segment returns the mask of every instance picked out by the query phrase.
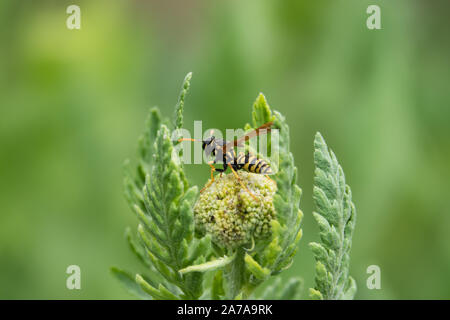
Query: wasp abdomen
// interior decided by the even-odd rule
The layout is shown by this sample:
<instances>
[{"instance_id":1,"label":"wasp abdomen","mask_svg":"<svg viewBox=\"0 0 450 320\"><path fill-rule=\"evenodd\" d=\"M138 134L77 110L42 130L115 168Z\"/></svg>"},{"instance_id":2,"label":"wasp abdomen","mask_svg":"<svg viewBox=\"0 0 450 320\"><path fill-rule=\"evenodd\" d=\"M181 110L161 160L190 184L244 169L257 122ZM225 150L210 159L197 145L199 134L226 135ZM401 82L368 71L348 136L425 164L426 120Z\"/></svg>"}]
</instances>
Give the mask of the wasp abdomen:
<instances>
[{"instance_id":1,"label":"wasp abdomen","mask_svg":"<svg viewBox=\"0 0 450 320\"><path fill-rule=\"evenodd\" d=\"M261 159L260 159L254 155L247 153L245 154L241 152L237 158L236 161L239 167L239 169L254 173L265 174L271 174L273 173L270 166L265 160Z\"/></svg>"},{"instance_id":2,"label":"wasp abdomen","mask_svg":"<svg viewBox=\"0 0 450 320\"><path fill-rule=\"evenodd\" d=\"M226 153L224 159L226 164L235 164L236 162L236 154L234 150L231 150Z\"/></svg>"}]
</instances>

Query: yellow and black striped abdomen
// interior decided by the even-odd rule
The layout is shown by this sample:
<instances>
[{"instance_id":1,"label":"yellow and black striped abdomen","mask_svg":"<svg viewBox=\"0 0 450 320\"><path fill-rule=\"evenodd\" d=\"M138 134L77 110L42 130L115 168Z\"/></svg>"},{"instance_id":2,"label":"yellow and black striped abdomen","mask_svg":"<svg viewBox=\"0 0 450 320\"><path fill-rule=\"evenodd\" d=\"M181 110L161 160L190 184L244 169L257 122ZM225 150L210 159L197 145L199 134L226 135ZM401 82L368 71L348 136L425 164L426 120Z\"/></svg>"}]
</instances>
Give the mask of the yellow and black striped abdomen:
<instances>
[{"instance_id":1,"label":"yellow and black striped abdomen","mask_svg":"<svg viewBox=\"0 0 450 320\"><path fill-rule=\"evenodd\" d=\"M224 157L224 163L231 165L236 163L236 154L234 150L234 149L231 150L226 152L225 156Z\"/></svg>"},{"instance_id":2,"label":"yellow and black striped abdomen","mask_svg":"<svg viewBox=\"0 0 450 320\"><path fill-rule=\"evenodd\" d=\"M273 173L270 166L265 160L257 158L256 156L249 153L245 154L242 152L238 154L237 161L236 161L239 169L254 173L263 174L271 174Z\"/></svg>"}]
</instances>

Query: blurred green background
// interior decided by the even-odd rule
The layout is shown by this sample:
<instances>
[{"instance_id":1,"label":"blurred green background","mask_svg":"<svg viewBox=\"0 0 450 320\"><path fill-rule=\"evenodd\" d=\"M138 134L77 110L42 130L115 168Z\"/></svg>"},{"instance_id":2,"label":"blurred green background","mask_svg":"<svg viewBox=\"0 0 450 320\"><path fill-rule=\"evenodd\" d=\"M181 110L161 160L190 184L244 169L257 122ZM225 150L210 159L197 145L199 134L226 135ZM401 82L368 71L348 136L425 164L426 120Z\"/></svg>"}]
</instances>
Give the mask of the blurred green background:
<instances>
[{"instance_id":1,"label":"blurred green background","mask_svg":"<svg viewBox=\"0 0 450 320\"><path fill-rule=\"evenodd\" d=\"M315 131L320 131L339 158L353 191L358 217L353 245L351 270L358 284L357 299L413 299L450 298L450 212L448 202L450 187L450 142L449 1L373 0L264 1L260 0L78 1L33 1L1 0L0 9L0 299L94 298L101 299L131 298L107 271L113 264L138 272L141 268L128 249L123 236L126 225L136 227L136 221L122 194L122 163L126 157L133 157L149 106L158 105L165 116L171 116L183 78L187 72L194 71L191 90L186 103L186 128L193 128L193 120L204 120L203 128L241 128L250 118L251 105L260 91L265 94L271 106L285 114L291 127L292 146L299 172L299 183L303 190L301 206L304 212L304 237L294 265L285 275L301 275L307 288L313 286L314 261L306 243L318 239L316 224L312 219L313 141ZM82 290L66 290L66 267L72 264L81 266ZM368 30L366 9L371 3L381 6L382 30ZM66 9L71 3L81 6L81 30L68 30ZM381 291L366 288L367 267L373 264L381 267ZM210 175L206 166L189 166L188 173L193 182L203 185Z\"/></svg>"}]
</instances>

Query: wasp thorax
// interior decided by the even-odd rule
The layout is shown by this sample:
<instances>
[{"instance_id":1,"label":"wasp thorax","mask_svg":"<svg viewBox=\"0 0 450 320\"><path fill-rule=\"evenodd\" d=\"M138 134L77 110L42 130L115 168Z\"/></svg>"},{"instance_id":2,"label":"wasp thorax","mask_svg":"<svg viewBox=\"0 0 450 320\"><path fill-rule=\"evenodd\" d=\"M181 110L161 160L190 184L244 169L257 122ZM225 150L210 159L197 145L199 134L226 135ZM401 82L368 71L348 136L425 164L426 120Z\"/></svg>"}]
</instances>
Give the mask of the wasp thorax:
<instances>
[{"instance_id":1,"label":"wasp thorax","mask_svg":"<svg viewBox=\"0 0 450 320\"><path fill-rule=\"evenodd\" d=\"M211 235L214 242L221 247L225 247L232 248L249 243L253 240L267 237L271 235L270 221L275 219L275 211L273 203L273 197L276 191L276 183L262 175L244 172L238 172L243 183L257 199L257 200L246 190L240 185L233 173L230 173L221 177L216 177L214 182L202 192L194 208L196 228L200 233L206 233Z\"/></svg>"}]
</instances>

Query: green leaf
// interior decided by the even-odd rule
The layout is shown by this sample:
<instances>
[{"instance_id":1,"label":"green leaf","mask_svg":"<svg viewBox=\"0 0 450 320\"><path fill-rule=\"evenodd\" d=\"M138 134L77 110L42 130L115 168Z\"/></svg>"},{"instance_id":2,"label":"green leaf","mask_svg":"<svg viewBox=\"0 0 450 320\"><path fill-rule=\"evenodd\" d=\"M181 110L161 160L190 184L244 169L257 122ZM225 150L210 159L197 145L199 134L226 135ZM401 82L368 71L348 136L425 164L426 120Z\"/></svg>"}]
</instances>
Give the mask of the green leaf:
<instances>
[{"instance_id":1,"label":"green leaf","mask_svg":"<svg viewBox=\"0 0 450 320\"><path fill-rule=\"evenodd\" d=\"M192 294L191 295L197 299L204 294L203 292L205 288L204 287L204 274L200 272L191 272L193 273L184 274L183 277L187 287L189 288ZM205 256L201 255L194 261L194 264L201 264L205 262Z\"/></svg>"},{"instance_id":2,"label":"green leaf","mask_svg":"<svg viewBox=\"0 0 450 320\"><path fill-rule=\"evenodd\" d=\"M356 210L351 198L351 189L346 184L343 170L333 152L329 150L321 134L317 132L314 144L315 149L314 158L316 168L315 173L315 183L313 195L317 211L313 215L319 226L320 243L309 243L316 261L316 287L310 290L311 298L330 299L353 299L356 289L356 283L349 275L349 257L356 216Z\"/></svg>"},{"instance_id":3,"label":"green leaf","mask_svg":"<svg viewBox=\"0 0 450 320\"><path fill-rule=\"evenodd\" d=\"M168 300L179 300L180 298L171 292L161 284L160 283L158 287L160 294L161 292L162 296Z\"/></svg>"},{"instance_id":4,"label":"green leaf","mask_svg":"<svg viewBox=\"0 0 450 320\"><path fill-rule=\"evenodd\" d=\"M183 124L183 117L184 105L185 97L189 89L190 85L190 81L192 77L192 73L191 72L186 75L186 76L183 82L182 88L179 97L178 101L175 108L174 125L174 129L178 129L182 128Z\"/></svg>"},{"instance_id":5,"label":"green leaf","mask_svg":"<svg viewBox=\"0 0 450 320\"><path fill-rule=\"evenodd\" d=\"M357 290L356 283L354 279L350 276L349 275L349 280L347 284L347 287L345 291L342 299L345 300L352 300Z\"/></svg>"},{"instance_id":6,"label":"green leaf","mask_svg":"<svg viewBox=\"0 0 450 320\"><path fill-rule=\"evenodd\" d=\"M126 235L127 242L132 253L145 265L150 268L152 268L153 267L150 260L149 259L145 254L143 248L138 246L133 239L130 228L127 228L126 231L125 235Z\"/></svg>"},{"instance_id":7,"label":"green leaf","mask_svg":"<svg viewBox=\"0 0 450 320\"><path fill-rule=\"evenodd\" d=\"M138 153L140 161L138 165L138 172L140 179L140 185L138 186L141 190L145 180L145 176L149 173L153 155L155 150L154 149L154 143L156 139L157 133L160 128L161 124L161 116L158 108L153 107L150 111L148 117L146 121L145 131L139 139L138 146Z\"/></svg>"},{"instance_id":8,"label":"green leaf","mask_svg":"<svg viewBox=\"0 0 450 320\"><path fill-rule=\"evenodd\" d=\"M132 276L128 273L127 272L113 266L110 270L112 274L124 287L130 294L138 298L146 300L151 299L151 296L144 292L141 288L136 282L133 276Z\"/></svg>"},{"instance_id":9,"label":"green leaf","mask_svg":"<svg viewBox=\"0 0 450 320\"><path fill-rule=\"evenodd\" d=\"M301 189L296 185L297 175L297 169L295 166L293 156L290 150L290 143L289 128L283 115L274 110L272 117L264 108L265 99L259 98L256 103L257 107L254 117L254 122L257 123L259 119L270 120L274 120L273 129L279 129L279 148L271 151L278 152L279 158L279 170L274 177L278 189L274 203L277 215L277 219L284 231L278 235L278 244L280 248L278 253L276 259L271 258L267 261L274 261L268 266L274 274L278 273L290 266L297 247L297 243L300 239L301 235L301 220L302 214L299 208L301 193Z\"/></svg>"},{"instance_id":10,"label":"green leaf","mask_svg":"<svg viewBox=\"0 0 450 320\"><path fill-rule=\"evenodd\" d=\"M214 276L212 284L211 294L211 298L217 300L221 299L225 296L225 292L223 286L223 272L222 270L218 270Z\"/></svg>"},{"instance_id":11,"label":"green leaf","mask_svg":"<svg viewBox=\"0 0 450 320\"><path fill-rule=\"evenodd\" d=\"M161 285L159 285L159 290L154 287L145 280L141 275L137 274L136 277L136 282L140 287L140 288L155 299L160 300L178 300L179 298L172 293L170 292ZM163 289L165 290L160 290Z\"/></svg>"},{"instance_id":12,"label":"green leaf","mask_svg":"<svg viewBox=\"0 0 450 320\"><path fill-rule=\"evenodd\" d=\"M241 292L241 291L246 284L248 280L247 276L246 278L244 255L245 257L245 252L243 248L237 248L235 252L235 258L228 264L224 268L225 291L227 299L235 299Z\"/></svg>"},{"instance_id":13,"label":"green leaf","mask_svg":"<svg viewBox=\"0 0 450 320\"><path fill-rule=\"evenodd\" d=\"M193 263L203 263L210 254L210 239L201 240L194 238L193 206L198 194L197 187L189 187L182 166L174 149L166 119L161 119L160 112L156 107L150 110L145 130L139 140L138 151L138 159L134 175L128 160L125 165L125 195L140 222L138 226L139 243L135 243L128 229L127 238L130 249L149 270L150 276L145 279L141 276L137 276L135 280L139 288L157 299L173 299L182 297L186 299L196 299L203 294L203 275L199 273L183 275L178 272ZM191 73L184 80L181 92L175 109L174 128L181 129L183 122L183 114L185 97L190 85Z\"/></svg>"},{"instance_id":14,"label":"green leaf","mask_svg":"<svg viewBox=\"0 0 450 320\"><path fill-rule=\"evenodd\" d=\"M280 293L278 297L279 300L298 300L300 299L303 283L302 279L298 278L291 278L286 284L280 291Z\"/></svg>"},{"instance_id":15,"label":"green leaf","mask_svg":"<svg viewBox=\"0 0 450 320\"><path fill-rule=\"evenodd\" d=\"M192 272L203 272L215 270L223 267L227 265L232 262L235 257L235 255L231 255L233 256L226 256L210 261L197 265L195 265L189 266L178 271L182 274L184 274Z\"/></svg>"},{"instance_id":16,"label":"green leaf","mask_svg":"<svg viewBox=\"0 0 450 320\"><path fill-rule=\"evenodd\" d=\"M244 294L245 293L241 292L236 296L235 296L234 300L243 300L244 298Z\"/></svg>"},{"instance_id":17,"label":"green leaf","mask_svg":"<svg viewBox=\"0 0 450 320\"><path fill-rule=\"evenodd\" d=\"M270 276L271 271L267 268L265 268L258 264L249 254L245 254L245 256L244 260L246 264L247 269L254 275L256 279L260 280L264 280L269 276Z\"/></svg>"},{"instance_id":18,"label":"green leaf","mask_svg":"<svg viewBox=\"0 0 450 320\"><path fill-rule=\"evenodd\" d=\"M313 300L323 300L323 297L320 291L316 290L312 288L309 289L310 298Z\"/></svg>"},{"instance_id":19,"label":"green leaf","mask_svg":"<svg viewBox=\"0 0 450 320\"><path fill-rule=\"evenodd\" d=\"M272 284L268 285L261 294L258 298L264 300L275 300L279 292L282 285L282 279L279 277L275 277L275 279Z\"/></svg>"},{"instance_id":20,"label":"green leaf","mask_svg":"<svg viewBox=\"0 0 450 320\"><path fill-rule=\"evenodd\" d=\"M254 128L256 128L264 124L274 120L274 116L272 116L272 113L264 95L260 93L257 98L253 106L252 119L253 117L253 124Z\"/></svg>"},{"instance_id":21,"label":"green leaf","mask_svg":"<svg viewBox=\"0 0 450 320\"><path fill-rule=\"evenodd\" d=\"M155 153L151 173L147 177L144 188L144 201L146 209L146 214L151 218L144 222L147 226L139 229L140 234L144 244L154 257L176 273L185 267L188 260L188 249L185 247L192 243L193 233L193 215L192 206L198 192L196 187L186 189L183 182L182 169L173 153L173 146L168 128L162 124L155 141ZM182 278L176 276L172 279L189 298L194 293L185 285Z\"/></svg>"},{"instance_id":22,"label":"green leaf","mask_svg":"<svg viewBox=\"0 0 450 320\"><path fill-rule=\"evenodd\" d=\"M300 300L303 287L303 279L296 277L291 278L287 280L277 277L273 283L267 287L265 289L259 298L263 300Z\"/></svg>"}]
</instances>

